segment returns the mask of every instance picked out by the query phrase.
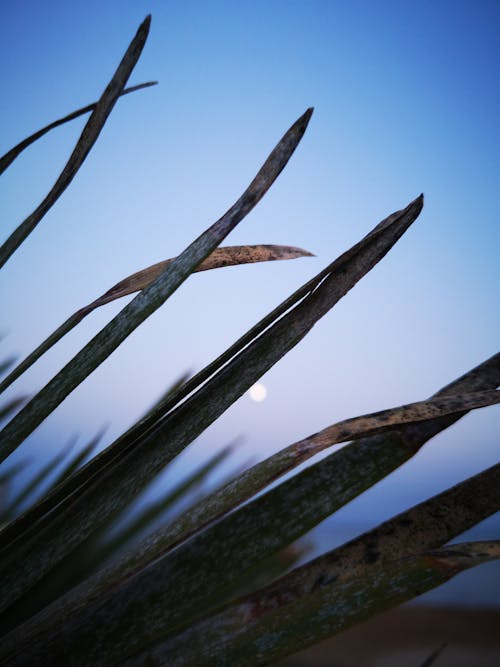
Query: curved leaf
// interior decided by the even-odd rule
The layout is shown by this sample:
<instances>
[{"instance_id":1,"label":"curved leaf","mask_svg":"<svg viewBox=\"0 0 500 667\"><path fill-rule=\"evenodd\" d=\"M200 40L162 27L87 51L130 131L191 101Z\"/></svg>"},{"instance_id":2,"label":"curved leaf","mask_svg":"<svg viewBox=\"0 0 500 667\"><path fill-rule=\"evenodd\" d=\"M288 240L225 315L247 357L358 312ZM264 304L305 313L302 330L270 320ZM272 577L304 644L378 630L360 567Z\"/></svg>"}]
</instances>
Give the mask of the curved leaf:
<instances>
[{"instance_id":1,"label":"curved leaf","mask_svg":"<svg viewBox=\"0 0 500 667\"><path fill-rule=\"evenodd\" d=\"M254 207L265 194L282 171L304 134L313 111L309 108L291 127L271 153L254 179L243 194L226 213L183 251L149 286L144 289L69 362L28 404L0 433L0 462L9 456L36 427L150 315L158 309L166 300Z\"/></svg>"},{"instance_id":2,"label":"curved leaf","mask_svg":"<svg viewBox=\"0 0 500 667\"><path fill-rule=\"evenodd\" d=\"M135 273L119 282L100 297L88 305L80 309L72 315L12 371L0 384L0 393L6 389L44 354L95 309L114 300L146 288L173 262L175 258L162 261ZM248 263L293 259L313 255L307 251L295 247L279 245L255 245L253 246L229 246L216 249L192 272L196 272Z\"/></svg>"},{"instance_id":3,"label":"curved leaf","mask_svg":"<svg viewBox=\"0 0 500 667\"><path fill-rule=\"evenodd\" d=\"M93 111L98 103L94 102L67 115L51 123L24 139L6 153L0 159L0 174L2 174L24 150L51 130L68 122L86 113ZM141 89L157 85L157 81L152 81L133 86L125 89L120 93L119 97L123 96Z\"/></svg>"},{"instance_id":4,"label":"curved leaf","mask_svg":"<svg viewBox=\"0 0 500 667\"><path fill-rule=\"evenodd\" d=\"M113 77L95 107L66 165L49 193L41 203L17 228L3 244L0 248L0 267L2 267L21 244L34 229L69 185L91 150L126 83L141 53L148 35L151 17L147 16L129 46Z\"/></svg>"}]
</instances>

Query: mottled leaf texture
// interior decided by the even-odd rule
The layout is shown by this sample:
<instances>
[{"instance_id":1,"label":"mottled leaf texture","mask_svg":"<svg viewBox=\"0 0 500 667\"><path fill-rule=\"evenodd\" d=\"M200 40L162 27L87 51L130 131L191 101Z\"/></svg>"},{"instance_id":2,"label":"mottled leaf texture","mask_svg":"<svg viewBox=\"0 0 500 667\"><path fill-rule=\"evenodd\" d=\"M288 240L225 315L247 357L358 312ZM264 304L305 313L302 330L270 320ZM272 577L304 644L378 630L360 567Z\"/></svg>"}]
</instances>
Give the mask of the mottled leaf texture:
<instances>
[{"instance_id":1,"label":"mottled leaf texture","mask_svg":"<svg viewBox=\"0 0 500 667\"><path fill-rule=\"evenodd\" d=\"M312 255L313 254L300 248L280 245L251 245L249 246L229 246L215 249L209 256L196 267L195 271L202 271L242 264L291 259ZM141 290L150 285L176 258L163 261L135 273L121 281L96 300L82 310L93 309L121 297Z\"/></svg>"},{"instance_id":2,"label":"mottled leaf texture","mask_svg":"<svg viewBox=\"0 0 500 667\"><path fill-rule=\"evenodd\" d=\"M310 279L196 375L184 374L132 426L86 464L102 436L101 432L75 455L68 455L69 447L47 459L27 481L17 480L23 460L0 473L1 500L9 499L0 516L0 632L0 667L63 665L78 667L150 667L248 667L268 665L442 584L464 570L500 558L500 541L448 544L459 535L500 509L500 463L397 515L373 529L298 567L303 551L296 540L411 459L433 437L473 410L500 403L500 354L495 355L444 387L429 399L336 422L230 478L223 473L216 488L202 498L200 491L205 479L227 459L234 446L210 453L152 500L142 494L173 460L173 476L186 458L174 459L300 341L391 249L421 214L423 194L380 222L366 236ZM194 272L241 264L301 257L312 254L296 247L270 245L218 247L230 232L248 215L280 175L305 133L313 111L310 107L285 133L241 197L179 255L132 274L71 316L0 383L0 393L94 309L124 296L139 293L31 399L19 398L0 406L0 420L9 421L0 432L0 464ZM148 39L151 16L143 21L100 100L43 127L0 158L0 174L29 146L52 129L88 112L90 116L72 154L48 195L0 247L1 268L66 190L85 160L119 97L157 82L124 88ZM346 443L305 468L304 462L339 443ZM437 662L445 644L430 655L422 666ZM7 372L14 360L0 362L0 376ZM188 509L170 518L180 499ZM23 507L34 497L38 499L20 516ZM168 358L168 348L157 351Z\"/></svg>"},{"instance_id":3,"label":"mottled leaf texture","mask_svg":"<svg viewBox=\"0 0 500 667\"><path fill-rule=\"evenodd\" d=\"M500 505L500 463L395 517L369 532L297 569L258 593L258 602L251 603L264 619L267 614L305 598L321 586L333 582L337 583L365 576L378 566L425 550L437 548L493 513ZM58 642L65 622L71 623L71 617L79 619L81 610L94 600L103 599L106 588L105 581L111 589L118 584L111 566L96 575L92 580L59 600L50 608L4 640L5 656L18 651L36 637L45 651L51 651L52 642ZM232 627L235 632L241 629L241 617L235 615ZM131 562L128 577L142 564ZM154 535L148 542L147 548L154 549ZM89 596L93 583L94 589Z\"/></svg>"},{"instance_id":4,"label":"mottled leaf texture","mask_svg":"<svg viewBox=\"0 0 500 667\"><path fill-rule=\"evenodd\" d=\"M235 512L178 547L167 557L159 560L141 573L131 577L148 563L147 552L153 550L157 559L160 554L154 545L166 537L155 535L137 553L129 556L119 575L110 567L57 603L45 618L52 641L60 641L65 633L69 643L77 627L98 646L101 632L105 646L123 634L119 629L115 635L99 628L121 627L124 622L131 631L134 618L144 618L144 614L151 614L151 624L144 622L145 644L151 639L150 633L161 632L165 636L189 622L192 617L211 607L216 599L220 602L245 570L293 541L327 516L371 486L412 456L426 440L447 426L442 420L454 421L459 417L453 415L403 427L400 432L360 440L333 454ZM452 514L439 516L442 543L486 517L498 508L498 469L494 469L462 498L464 506L471 510L457 512L455 504L443 502L443 509L450 508ZM496 355L440 391L438 395L448 395L468 389L482 390L500 383L500 355ZM100 601L106 590L112 590L113 594L105 606ZM412 430L418 426L420 442L418 447ZM62 629L55 619L64 617L68 625ZM134 632L129 632L125 641L134 643ZM182 590L176 585L180 577L183 582ZM178 536L170 534L171 543ZM57 639L52 638L57 626Z\"/></svg>"},{"instance_id":5,"label":"mottled leaf texture","mask_svg":"<svg viewBox=\"0 0 500 667\"><path fill-rule=\"evenodd\" d=\"M125 667L135 667L153 665L175 667L218 667L267 665L320 641L370 617L445 583L458 574L468 569L500 558L500 541L459 544L405 557L376 568L363 577L355 578L339 584L333 579L326 577L311 594L296 602L267 614L259 606L260 592L239 600L216 615L190 628L182 635L137 653L121 663Z\"/></svg>"},{"instance_id":6,"label":"mottled leaf texture","mask_svg":"<svg viewBox=\"0 0 500 667\"><path fill-rule=\"evenodd\" d=\"M302 339L320 318L328 312L371 268L378 263L415 220L421 211L423 200L419 197L403 210L391 215L376 227L374 231L332 263L325 279L294 308L267 330L192 396L164 419L145 437L109 448L76 477L83 483L59 505L57 511L40 519L37 533L32 538L7 547L7 552L16 553L15 558L7 553L0 562L14 567L21 552L26 555L27 562L23 577L12 579L6 576L1 591L1 604L6 606L31 586L62 558L80 543L98 525L126 505L162 468L167 462L175 457L216 419L260 377ZM156 281L136 298L154 287Z\"/></svg>"},{"instance_id":7,"label":"mottled leaf texture","mask_svg":"<svg viewBox=\"0 0 500 667\"><path fill-rule=\"evenodd\" d=\"M114 300L141 290L150 285L175 259L168 259L133 274L118 283L100 297L88 305L80 309L71 316L27 357L0 383L0 393L6 389L22 374L65 335L70 331L95 309ZM215 249L193 272L197 272L241 264L293 259L313 255L307 251L299 248L280 245L253 245L251 246L230 246Z\"/></svg>"},{"instance_id":8,"label":"mottled leaf texture","mask_svg":"<svg viewBox=\"0 0 500 667\"><path fill-rule=\"evenodd\" d=\"M226 213L183 251L149 286L145 288L54 377L0 433L0 462L10 455L34 429L89 375L146 319L162 305L166 300L254 207L265 194L282 171L304 134L313 111L309 108L291 127L271 153L245 192Z\"/></svg>"}]
</instances>

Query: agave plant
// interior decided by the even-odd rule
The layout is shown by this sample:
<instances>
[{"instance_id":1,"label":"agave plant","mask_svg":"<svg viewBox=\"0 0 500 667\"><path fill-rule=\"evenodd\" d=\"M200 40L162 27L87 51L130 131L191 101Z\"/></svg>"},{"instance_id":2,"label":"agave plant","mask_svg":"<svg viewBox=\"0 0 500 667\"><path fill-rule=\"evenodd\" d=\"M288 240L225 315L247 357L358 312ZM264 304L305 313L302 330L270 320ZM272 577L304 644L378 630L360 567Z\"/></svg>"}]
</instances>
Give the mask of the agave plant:
<instances>
[{"instance_id":1,"label":"agave plant","mask_svg":"<svg viewBox=\"0 0 500 667\"><path fill-rule=\"evenodd\" d=\"M21 489L3 514L5 524L0 534L2 665L266 665L445 582L463 570L500 557L500 542L446 543L500 508L500 465L493 466L312 561L295 568L297 552L285 551L310 529L410 459L425 443L471 410L499 403L500 353L422 401L341 421L289 446L230 479L175 517L164 519L139 540L129 539L201 480L228 455L226 449L145 510L133 526L130 522L110 537L108 530L152 480L306 334L358 281L380 261L418 217L424 203L422 195L375 226L366 236L299 288L198 374L178 380L143 418L82 466L97 442L72 457L52 485L21 513L20 507L37 485ZM287 246L218 247L263 197L290 159L306 130L313 111L309 108L285 133L246 190L230 209L176 257L135 273L74 314L3 380L1 390L7 387L88 313L106 302L137 291L137 295L34 396L12 417L0 433L0 457L4 462L56 407L195 271L241 263L296 258L310 253ZM50 125L12 149L1 161L2 171L33 141L52 128L83 113L92 113L67 163L47 197L10 236L0 249L0 264L5 264L68 186L91 149L119 96L154 83L124 88L146 42L150 21L149 16L138 30L108 86L98 101ZM296 474L289 474L315 454L338 443L349 443ZM3 471L1 481L11 480L17 471L11 466Z\"/></svg>"}]
</instances>

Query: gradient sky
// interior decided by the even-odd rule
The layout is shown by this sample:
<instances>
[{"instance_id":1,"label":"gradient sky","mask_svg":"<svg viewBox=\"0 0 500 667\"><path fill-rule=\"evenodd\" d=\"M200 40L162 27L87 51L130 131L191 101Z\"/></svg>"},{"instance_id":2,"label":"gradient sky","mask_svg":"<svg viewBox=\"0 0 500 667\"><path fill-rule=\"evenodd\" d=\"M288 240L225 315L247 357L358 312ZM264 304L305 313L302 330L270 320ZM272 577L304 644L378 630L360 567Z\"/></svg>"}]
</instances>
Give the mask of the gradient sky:
<instances>
[{"instance_id":1,"label":"gradient sky","mask_svg":"<svg viewBox=\"0 0 500 667\"><path fill-rule=\"evenodd\" d=\"M498 301L499 270L498 179L499 130L498 45L500 9L498 2L273 0L245 2L90 1L79 3L4 0L0 8L2 152L49 122L99 97L144 15L153 13L150 37L129 84L158 79L161 85L120 99L93 150L74 182L3 270L0 279L4 354L26 355L73 311L89 302L127 274L178 253L238 198L287 127L310 106L316 107L306 135L273 188L224 243L281 243L304 247L317 257L279 263L230 268L194 276L55 412L23 446L24 451L54 451L75 432L86 438L108 423L107 442L137 418L183 370L199 370L278 303L387 216L424 191L425 211L389 255L316 326L306 340L264 376L269 397L258 405L245 396L199 439L187 459L199 460L238 435L245 437L239 459L259 458L340 419L424 398L498 351L500 324ZM413 461L346 509L338 521L370 526L498 461L498 407L476 412L428 445ZM58 176L86 121L84 117L52 132L23 154L1 179L2 237L6 237L38 204ZM38 389L125 304L123 300L97 311L11 388L9 396ZM498 534L498 515L484 529Z\"/></svg>"}]
</instances>

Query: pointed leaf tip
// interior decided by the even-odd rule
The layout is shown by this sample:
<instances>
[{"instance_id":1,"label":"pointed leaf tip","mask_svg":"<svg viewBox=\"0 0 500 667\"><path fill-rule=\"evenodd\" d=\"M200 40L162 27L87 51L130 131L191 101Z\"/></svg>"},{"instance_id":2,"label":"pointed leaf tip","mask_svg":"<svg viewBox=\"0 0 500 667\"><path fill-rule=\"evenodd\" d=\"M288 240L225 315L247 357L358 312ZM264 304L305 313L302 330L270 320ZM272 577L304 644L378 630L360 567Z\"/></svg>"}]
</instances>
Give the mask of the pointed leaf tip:
<instances>
[{"instance_id":1,"label":"pointed leaf tip","mask_svg":"<svg viewBox=\"0 0 500 667\"><path fill-rule=\"evenodd\" d=\"M144 42L148 36L151 23L151 14L148 14L140 25L137 31L136 35L136 39L138 38Z\"/></svg>"},{"instance_id":2,"label":"pointed leaf tip","mask_svg":"<svg viewBox=\"0 0 500 667\"><path fill-rule=\"evenodd\" d=\"M416 216L418 216L422 210L423 209L424 201L424 196L422 192L421 194L412 201L411 201L406 210L411 211L409 210L416 209Z\"/></svg>"},{"instance_id":3,"label":"pointed leaf tip","mask_svg":"<svg viewBox=\"0 0 500 667\"><path fill-rule=\"evenodd\" d=\"M305 112L300 119L301 122L305 124L306 128L309 122L314 110L314 107L309 107Z\"/></svg>"}]
</instances>

